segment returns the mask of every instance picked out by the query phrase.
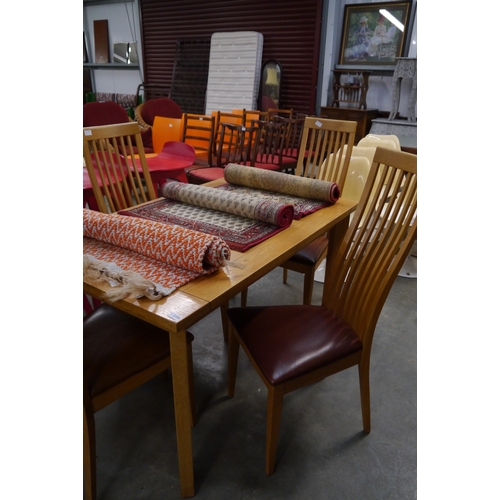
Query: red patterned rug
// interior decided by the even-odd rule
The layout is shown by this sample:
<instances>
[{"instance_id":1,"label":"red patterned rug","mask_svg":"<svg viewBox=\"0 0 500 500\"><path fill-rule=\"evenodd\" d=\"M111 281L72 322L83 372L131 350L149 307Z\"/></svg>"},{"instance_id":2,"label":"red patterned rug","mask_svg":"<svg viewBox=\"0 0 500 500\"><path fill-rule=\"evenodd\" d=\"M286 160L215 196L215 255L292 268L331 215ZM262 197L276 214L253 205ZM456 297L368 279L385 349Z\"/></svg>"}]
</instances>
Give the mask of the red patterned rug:
<instances>
[{"instance_id":1,"label":"red patterned rug","mask_svg":"<svg viewBox=\"0 0 500 500\"><path fill-rule=\"evenodd\" d=\"M96 211L84 209L83 214L84 238L83 242L84 264L84 276L110 283L114 288L106 294L110 300L118 300L131 294L156 299L169 294L179 287L204 274L211 274L227 263L230 258L230 250L224 241L217 237L176 226L113 214L104 214Z\"/></svg>"}]
</instances>

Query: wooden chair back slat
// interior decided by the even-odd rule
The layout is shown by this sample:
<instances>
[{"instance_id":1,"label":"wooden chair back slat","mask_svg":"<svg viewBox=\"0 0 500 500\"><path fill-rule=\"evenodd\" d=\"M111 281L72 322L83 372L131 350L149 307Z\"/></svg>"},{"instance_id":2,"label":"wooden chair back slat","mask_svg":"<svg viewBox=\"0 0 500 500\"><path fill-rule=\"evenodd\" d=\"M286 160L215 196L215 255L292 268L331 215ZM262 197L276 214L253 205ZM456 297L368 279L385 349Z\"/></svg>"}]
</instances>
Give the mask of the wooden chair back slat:
<instances>
[{"instance_id":1,"label":"wooden chair back slat","mask_svg":"<svg viewBox=\"0 0 500 500\"><path fill-rule=\"evenodd\" d=\"M229 163L248 164L251 162L252 154L258 131L258 127L246 127L240 124L227 123L223 123L221 131L221 139L218 143L217 156L217 167L223 167Z\"/></svg>"},{"instance_id":2,"label":"wooden chair back slat","mask_svg":"<svg viewBox=\"0 0 500 500\"><path fill-rule=\"evenodd\" d=\"M316 117L305 117L295 174L337 183L342 190L347 172L347 166L354 142L357 123L351 121L335 120ZM334 154L342 150L346 145L346 155Z\"/></svg>"},{"instance_id":3,"label":"wooden chair back slat","mask_svg":"<svg viewBox=\"0 0 500 500\"><path fill-rule=\"evenodd\" d=\"M207 162L207 166L213 166L213 148L215 132L215 117L212 115L206 115L183 113L183 122L182 141L193 146L197 158L201 158Z\"/></svg>"},{"instance_id":4,"label":"wooden chair back slat","mask_svg":"<svg viewBox=\"0 0 500 500\"><path fill-rule=\"evenodd\" d=\"M83 154L89 177L99 210L106 213L112 213L154 199L155 194L147 164L139 128L136 122L83 128Z\"/></svg>"},{"instance_id":5,"label":"wooden chair back slat","mask_svg":"<svg viewBox=\"0 0 500 500\"><path fill-rule=\"evenodd\" d=\"M417 158L412 154L377 148L374 159L359 205L347 233L334 258L331 274L325 277L325 292L323 298L323 304L345 319L358 332L362 332L365 337L361 339L365 347L370 344L379 314L395 277L408 253L416 237L417 183Z\"/></svg>"}]
</instances>

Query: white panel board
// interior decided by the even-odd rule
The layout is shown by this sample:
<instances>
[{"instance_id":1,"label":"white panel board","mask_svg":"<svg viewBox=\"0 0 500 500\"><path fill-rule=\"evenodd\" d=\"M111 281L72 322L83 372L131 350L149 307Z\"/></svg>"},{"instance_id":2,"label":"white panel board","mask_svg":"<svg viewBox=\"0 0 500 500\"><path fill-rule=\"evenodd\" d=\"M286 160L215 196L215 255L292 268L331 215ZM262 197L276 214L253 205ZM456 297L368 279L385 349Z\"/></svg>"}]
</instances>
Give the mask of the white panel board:
<instances>
[{"instance_id":1,"label":"white panel board","mask_svg":"<svg viewBox=\"0 0 500 500\"><path fill-rule=\"evenodd\" d=\"M206 114L210 114L214 111L230 112L234 109L256 109L257 103L262 62L263 37L261 33L250 31L240 32L222 32L213 34L211 40L209 71L207 85Z\"/></svg>"}]
</instances>

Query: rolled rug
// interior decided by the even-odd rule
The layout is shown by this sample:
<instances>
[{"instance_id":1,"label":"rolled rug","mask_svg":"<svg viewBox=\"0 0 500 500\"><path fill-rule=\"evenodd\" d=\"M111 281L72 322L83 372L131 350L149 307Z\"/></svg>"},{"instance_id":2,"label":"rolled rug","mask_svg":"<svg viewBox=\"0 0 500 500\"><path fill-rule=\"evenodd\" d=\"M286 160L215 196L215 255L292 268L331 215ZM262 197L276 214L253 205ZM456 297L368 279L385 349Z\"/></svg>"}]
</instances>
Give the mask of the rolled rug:
<instances>
[{"instance_id":1,"label":"rolled rug","mask_svg":"<svg viewBox=\"0 0 500 500\"><path fill-rule=\"evenodd\" d=\"M83 212L84 246L84 270L90 277L104 279L118 288L107 293L109 299L117 300L133 293L155 299L171 293L177 288L204 274L211 274L229 261L231 252L227 244L219 237L180 227L140 218L122 216L115 214L105 214L84 208Z\"/></svg>"},{"instance_id":2,"label":"rolled rug","mask_svg":"<svg viewBox=\"0 0 500 500\"><path fill-rule=\"evenodd\" d=\"M315 200L327 201L333 204L340 198L340 187L334 182L319 180L273 171L234 164L228 164L224 170L224 178L228 183L258 189L304 198Z\"/></svg>"},{"instance_id":3,"label":"rolled rug","mask_svg":"<svg viewBox=\"0 0 500 500\"><path fill-rule=\"evenodd\" d=\"M281 227L287 227L292 223L294 214L294 209L292 205L288 204L280 204L270 200L254 197L247 195L225 191L203 186L177 182L173 182L162 185L161 191L164 197L170 199L209 209L216 210L272 224Z\"/></svg>"}]
</instances>

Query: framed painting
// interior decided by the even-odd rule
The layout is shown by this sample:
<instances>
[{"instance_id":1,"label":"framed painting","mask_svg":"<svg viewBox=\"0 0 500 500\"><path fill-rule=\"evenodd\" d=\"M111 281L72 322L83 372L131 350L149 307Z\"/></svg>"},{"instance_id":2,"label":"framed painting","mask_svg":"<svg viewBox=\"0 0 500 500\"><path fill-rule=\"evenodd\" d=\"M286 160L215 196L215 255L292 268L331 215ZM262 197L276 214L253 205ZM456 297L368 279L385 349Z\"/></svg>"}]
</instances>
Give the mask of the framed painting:
<instances>
[{"instance_id":1,"label":"framed painting","mask_svg":"<svg viewBox=\"0 0 500 500\"><path fill-rule=\"evenodd\" d=\"M397 57L404 57L404 52L410 26L409 27L412 0L404 0L400 1L345 5L341 44L339 59L339 65L348 67L383 66L395 66Z\"/></svg>"}]
</instances>

